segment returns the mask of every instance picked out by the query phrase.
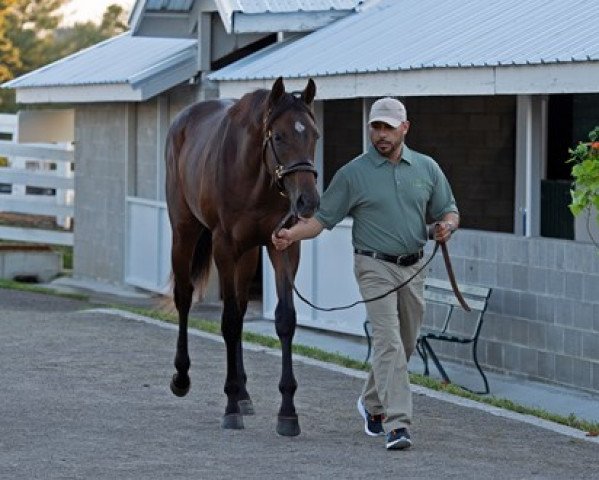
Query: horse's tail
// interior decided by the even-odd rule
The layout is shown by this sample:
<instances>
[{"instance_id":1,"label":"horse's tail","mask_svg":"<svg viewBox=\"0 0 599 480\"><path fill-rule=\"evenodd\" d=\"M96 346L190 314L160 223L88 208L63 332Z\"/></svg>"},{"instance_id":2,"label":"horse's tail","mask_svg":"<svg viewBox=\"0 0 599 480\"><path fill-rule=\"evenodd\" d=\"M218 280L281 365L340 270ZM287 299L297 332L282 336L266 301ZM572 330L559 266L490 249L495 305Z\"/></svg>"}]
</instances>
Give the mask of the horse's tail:
<instances>
[{"instance_id":1,"label":"horse's tail","mask_svg":"<svg viewBox=\"0 0 599 480\"><path fill-rule=\"evenodd\" d=\"M198 293L199 297L202 298L208 283L212 260L212 234L210 230L204 227L195 246L190 268L191 280L194 286L194 290Z\"/></svg>"},{"instance_id":2,"label":"horse's tail","mask_svg":"<svg viewBox=\"0 0 599 480\"><path fill-rule=\"evenodd\" d=\"M190 277L194 290L194 297L202 300L207 286L211 271L212 257L212 232L206 228L203 228L194 249L190 266ZM174 308L173 298L169 295L165 295L160 305L160 309L168 312L173 312ZM174 272L171 270L167 291L174 292L175 280Z\"/></svg>"}]
</instances>

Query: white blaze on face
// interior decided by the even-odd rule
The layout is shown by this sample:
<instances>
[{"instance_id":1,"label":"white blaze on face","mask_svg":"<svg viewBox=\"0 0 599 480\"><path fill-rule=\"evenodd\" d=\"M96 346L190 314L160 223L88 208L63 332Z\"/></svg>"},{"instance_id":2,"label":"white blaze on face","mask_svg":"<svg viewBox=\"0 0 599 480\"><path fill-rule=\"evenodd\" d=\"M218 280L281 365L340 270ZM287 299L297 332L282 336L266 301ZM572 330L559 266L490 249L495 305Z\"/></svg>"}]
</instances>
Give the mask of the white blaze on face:
<instances>
[{"instance_id":1,"label":"white blaze on face","mask_svg":"<svg viewBox=\"0 0 599 480\"><path fill-rule=\"evenodd\" d=\"M305 129L305 127L300 121L296 121L295 124L295 129L298 133L302 133Z\"/></svg>"}]
</instances>

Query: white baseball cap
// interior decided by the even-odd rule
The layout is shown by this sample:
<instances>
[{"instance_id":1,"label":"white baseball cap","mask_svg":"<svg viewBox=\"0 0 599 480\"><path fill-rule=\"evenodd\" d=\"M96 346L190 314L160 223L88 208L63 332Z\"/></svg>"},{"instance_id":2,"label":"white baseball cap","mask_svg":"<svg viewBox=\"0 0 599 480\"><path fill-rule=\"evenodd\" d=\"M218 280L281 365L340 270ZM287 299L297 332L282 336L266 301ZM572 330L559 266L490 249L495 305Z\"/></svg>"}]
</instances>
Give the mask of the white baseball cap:
<instances>
[{"instance_id":1,"label":"white baseball cap","mask_svg":"<svg viewBox=\"0 0 599 480\"><path fill-rule=\"evenodd\" d=\"M407 113L403 103L395 99L389 97L385 97L374 102L371 108L368 123L371 124L374 122L382 122L387 124L396 129L403 122L407 120Z\"/></svg>"}]
</instances>

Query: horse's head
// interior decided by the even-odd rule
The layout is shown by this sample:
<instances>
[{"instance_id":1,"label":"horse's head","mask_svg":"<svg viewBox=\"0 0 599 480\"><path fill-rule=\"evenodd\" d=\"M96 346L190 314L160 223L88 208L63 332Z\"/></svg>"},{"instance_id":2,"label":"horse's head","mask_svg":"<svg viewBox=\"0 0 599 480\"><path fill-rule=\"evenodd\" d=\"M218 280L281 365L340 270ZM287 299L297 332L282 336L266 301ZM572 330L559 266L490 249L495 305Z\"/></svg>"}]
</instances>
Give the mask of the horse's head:
<instances>
[{"instance_id":1,"label":"horse's head","mask_svg":"<svg viewBox=\"0 0 599 480\"><path fill-rule=\"evenodd\" d=\"M316 186L316 169L314 165L314 154L319 133L315 123L312 105L317 88L311 78L302 93L296 95L285 91L283 80L280 76L273 85L267 101L267 111L263 121L264 133L263 153L265 162L274 181L281 193L289 198L293 212L302 217L311 217L318 207L320 199Z\"/></svg>"}]
</instances>

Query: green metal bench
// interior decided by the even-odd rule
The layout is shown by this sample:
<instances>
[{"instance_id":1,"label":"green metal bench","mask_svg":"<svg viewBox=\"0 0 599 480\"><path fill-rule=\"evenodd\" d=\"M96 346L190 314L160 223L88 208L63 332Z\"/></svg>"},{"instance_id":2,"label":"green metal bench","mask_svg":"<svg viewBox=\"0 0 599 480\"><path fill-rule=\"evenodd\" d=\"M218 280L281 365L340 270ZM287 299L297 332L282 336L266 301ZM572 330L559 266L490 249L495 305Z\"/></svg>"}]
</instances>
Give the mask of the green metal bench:
<instances>
[{"instance_id":1,"label":"green metal bench","mask_svg":"<svg viewBox=\"0 0 599 480\"><path fill-rule=\"evenodd\" d=\"M492 292L492 288L463 284L459 284L459 288L473 312L465 313L464 318L472 321L466 334L461 330L452 329L453 314L456 308L461 308L459 303L454 294L450 282L431 278L426 278L424 296L427 303L440 305L446 308L446 314L442 326L438 329L423 327L417 342L416 348L424 363L424 375L429 375L429 358L432 360L444 381L451 384L451 381L431 345L431 341L441 341L472 346L472 359L484 383L484 390L474 391L462 386L473 393L486 394L490 391L488 381L478 361L477 354L477 344L489 298ZM371 341L370 323L367 318L364 323L364 328L368 344L368 349L365 363L370 358L372 346Z\"/></svg>"}]
</instances>

